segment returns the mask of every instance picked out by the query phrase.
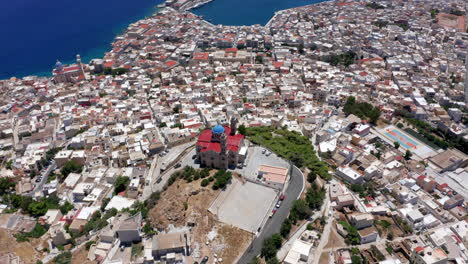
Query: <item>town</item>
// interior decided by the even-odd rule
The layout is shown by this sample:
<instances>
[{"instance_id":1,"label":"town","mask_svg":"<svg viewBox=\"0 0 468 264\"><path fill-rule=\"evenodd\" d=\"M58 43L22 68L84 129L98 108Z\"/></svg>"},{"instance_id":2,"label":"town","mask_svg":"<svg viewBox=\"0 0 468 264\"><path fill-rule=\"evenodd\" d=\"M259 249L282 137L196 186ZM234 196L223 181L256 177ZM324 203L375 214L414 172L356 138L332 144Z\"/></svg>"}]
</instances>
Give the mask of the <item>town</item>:
<instances>
[{"instance_id":1,"label":"town","mask_svg":"<svg viewBox=\"0 0 468 264\"><path fill-rule=\"evenodd\" d=\"M0 81L4 96L0 101L0 263L176 263L399 264L468 264L468 113L468 2L461 0L339 0L278 11L266 25L238 26L214 25L189 10L210 1L202 0L166 1L155 14L132 24L112 44L112 50L86 64L78 54L73 64L56 63L51 77L30 76Z\"/></svg>"}]
</instances>

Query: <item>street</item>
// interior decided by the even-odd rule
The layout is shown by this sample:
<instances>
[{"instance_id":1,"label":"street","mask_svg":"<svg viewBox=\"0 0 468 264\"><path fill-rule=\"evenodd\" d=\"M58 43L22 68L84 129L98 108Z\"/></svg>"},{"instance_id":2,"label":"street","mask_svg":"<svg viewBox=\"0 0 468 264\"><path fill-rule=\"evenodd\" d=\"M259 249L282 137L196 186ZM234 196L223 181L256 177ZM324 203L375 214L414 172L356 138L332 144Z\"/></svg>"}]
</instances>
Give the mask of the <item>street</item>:
<instances>
[{"instance_id":1,"label":"street","mask_svg":"<svg viewBox=\"0 0 468 264\"><path fill-rule=\"evenodd\" d=\"M247 263L254 257L260 254L264 239L265 239L276 233L279 233L281 226L283 222L287 217L294 201L297 200L303 189L304 184L304 178L302 173L299 169L294 166L292 172L289 185L287 189L284 193L286 197L281 206L277 211L273 217L269 219L261 231L258 235L254 240L247 250L239 260L238 263Z\"/></svg>"}]
</instances>

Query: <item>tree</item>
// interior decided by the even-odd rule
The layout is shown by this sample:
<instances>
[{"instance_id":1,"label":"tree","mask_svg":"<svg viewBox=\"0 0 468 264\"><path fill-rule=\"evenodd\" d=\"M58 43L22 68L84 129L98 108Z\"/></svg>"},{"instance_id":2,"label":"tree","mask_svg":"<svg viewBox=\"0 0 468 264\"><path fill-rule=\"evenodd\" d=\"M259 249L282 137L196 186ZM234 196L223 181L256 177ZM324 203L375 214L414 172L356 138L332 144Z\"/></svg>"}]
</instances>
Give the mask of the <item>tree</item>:
<instances>
[{"instance_id":1,"label":"tree","mask_svg":"<svg viewBox=\"0 0 468 264\"><path fill-rule=\"evenodd\" d=\"M15 186L15 184L13 180L7 177L1 177L0 180L0 195L4 194L4 193L8 192L14 188Z\"/></svg>"},{"instance_id":2,"label":"tree","mask_svg":"<svg viewBox=\"0 0 468 264\"><path fill-rule=\"evenodd\" d=\"M400 147L400 143L395 141L394 144L395 149L399 149Z\"/></svg>"},{"instance_id":3,"label":"tree","mask_svg":"<svg viewBox=\"0 0 468 264\"><path fill-rule=\"evenodd\" d=\"M362 260L360 256L354 255L351 257L352 264L362 264Z\"/></svg>"},{"instance_id":4,"label":"tree","mask_svg":"<svg viewBox=\"0 0 468 264\"><path fill-rule=\"evenodd\" d=\"M312 183L315 182L315 181L317 177L316 173L314 172L309 172L307 178L308 182Z\"/></svg>"},{"instance_id":5,"label":"tree","mask_svg":"<svg viewBox=\"0 0 468 264\"><path fill-rule=\"evenodd\" d=\"M201 182L201 186L204 187L208 185L209 184L209 180L207 179L203 179Z\"/></svg>"},{"instance_id":6,"label":"tree","mask_svg":"<svg viewBox=\"0 0 468 264\"><path fill-rule=\"evenodd\" d=\"M308 205L306 201L302 200L297 200L293 202L293 205L290 212L290 217L292 222L295 222L296 220L300 220L307 219L309 216L310 218L310 210Z\"/></svg>"},{"instance_id":7,"label":"tree","mask_svg":"<svg viewBox=\"0 0 468 264\"><path fill-rule=\"evenodd\" d=\"M391 241L394 239L394 234L391 230L387 235L387 239Z\"/></svg>"},{"instance_id":8,"label":"tree","mask_svg":"<svg viewBox=\"0 0 468 264\"><path fill-rule=\"evenodd\" d=\"M62 166L61 173L64 179L71 173L81 173L83 168L83 166L79 165L76 161L72 160L68 161Z\"/></svg>"},{"instance_id":9,"label":"tree","mask_svg":"<svg viewBox=\"0 0 468 264\"><path fill-rule=\"evenodd\" d=\"M289 234L292 227L291 223L289 219L290 218L286 218L283 222L281 226L280 233L282 237L286 238Z\"/></svg>"},{"instance_id":10,"label":"tree","mask_svg":"<svg viewBox=\"0 0 468 264\"><path fill-rule=\"evenodd\" d=\"M268 262L268 260L276 257L277 250L281 247L282 243L282 238L280 234L276 233L277 234L274 234L270 237L265 239L261 250L261 256L265 258Z\"/></svg>"},{"instance_id":11,"label":"tree","mask_svg":"<svg viewBox=\"0 0 468 264\"><path fill-rule=\"evenodd\" d=\"M244 135L245 137L246 133L246 129L245 125L241 124L238 128L238 133Z\"/></svg>"},{"instance_id":12,"label":"tree","mask_svg":"<svg viewBox=\"0 0 468 264\"><path fill-rule=\"evenodd\" d=\"M397 126L400 130L401 129L405 126L401 123L397 123L396 127Z\"/></svg>"},{"instance_id":13,"label":"tree","mask_svg":"<svg viewBox=\"0 0 468 264\"><path fill-rule=\"evenodd\" d=\"M114 184L114 193L117 194L123 191L125 191L127 187L130 182L130 181L129 177L125 176L118 176Z\"/></svg>"},{"instance_id":14,"label":"tree","mask_svg":"<svg viewBox=\"0 0 468 264\"><path fill-rule=\"evenodd\" d=\"M406 150L404 157L406 160L410 160L412 156L412 154L410 150Z\"/></svg>"}]
</instances>

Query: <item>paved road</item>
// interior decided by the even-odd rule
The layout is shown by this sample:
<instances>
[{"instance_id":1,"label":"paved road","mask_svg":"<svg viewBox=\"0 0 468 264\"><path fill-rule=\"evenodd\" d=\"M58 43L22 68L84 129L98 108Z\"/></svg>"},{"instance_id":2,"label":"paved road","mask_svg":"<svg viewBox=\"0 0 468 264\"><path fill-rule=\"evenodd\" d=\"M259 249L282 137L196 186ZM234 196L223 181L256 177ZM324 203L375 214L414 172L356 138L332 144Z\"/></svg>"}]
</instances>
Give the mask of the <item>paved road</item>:
<instances>
[{"instance_id":1,"label":"paved road","mask_svg":"<svg viewBox=\"0 0 468 264\"><path fill-rule=\"evenodd\" d=\"M269 237L274 234L280 232L281 225L284 220L288 215L294 201L298 198L302 191L304 186L304 179L302 174L298 168L293 167L291 178L289 185L285 193L286 197L282 204L282 205L271 219L269 219L258 236L254 240L252 244L246 251L243 256L239 259L238 263L244 264L249 262L252 258L259 255L261 251L262 246L264 239Z\"/></svg>"}]
</instances>

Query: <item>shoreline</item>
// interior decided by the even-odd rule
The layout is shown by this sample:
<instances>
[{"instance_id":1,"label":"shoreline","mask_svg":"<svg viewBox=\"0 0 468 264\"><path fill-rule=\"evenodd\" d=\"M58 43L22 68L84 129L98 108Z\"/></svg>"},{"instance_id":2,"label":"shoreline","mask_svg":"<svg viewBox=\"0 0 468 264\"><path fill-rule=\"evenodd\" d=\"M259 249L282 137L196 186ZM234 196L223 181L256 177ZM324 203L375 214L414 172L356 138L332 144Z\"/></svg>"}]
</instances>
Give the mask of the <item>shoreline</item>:
<instances>
[{"instance_id":1,"label":"shoreline","mask_svg":"<svg viewBox=\"0 0 468 264\"><path fill-rule=\"evenodd\" d=\"M87 64L94 59L102 59L112 46L116 39L118 37L127 32L130 25L131 25L149 17L157 15L157 13L166 8L171 8L179 12L188 12L196 16L199 16L203 22L210 26L215 27L219 25L225 26L221 24L216 25L210 22L205 17L196 14L192 11L216 0L199 0L189 1L177 9L173 7L174 2L167 0L151 7L151 12L147 12L141 17L135 20L132 19L131 21L114 29L115 33L111 41L104 46L95 48L87 53L81 53L83 62ZM45 77L49 78L53 76L52 69L26 74L12 75L8 77L2 78L0 80L4 80L12 78L16 78L21 79L26 77L35 76L43 78ZM265 25L260 25L263 27L268 28L278 15L287 10L318 4L324 2L332 2L335 0L326 0L317 3L278 10L272 16ZM63 61L64 64L70 64L74 62L74 59L73 59ZM231 25L235 27L252 26L250 25Z\"/></svg>"}]
</instances>

